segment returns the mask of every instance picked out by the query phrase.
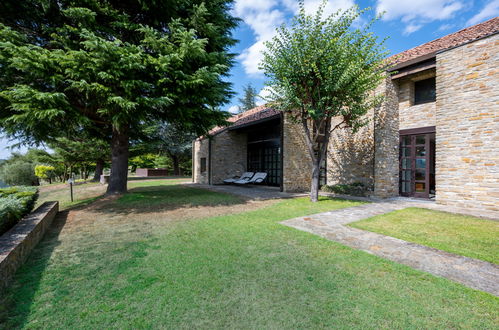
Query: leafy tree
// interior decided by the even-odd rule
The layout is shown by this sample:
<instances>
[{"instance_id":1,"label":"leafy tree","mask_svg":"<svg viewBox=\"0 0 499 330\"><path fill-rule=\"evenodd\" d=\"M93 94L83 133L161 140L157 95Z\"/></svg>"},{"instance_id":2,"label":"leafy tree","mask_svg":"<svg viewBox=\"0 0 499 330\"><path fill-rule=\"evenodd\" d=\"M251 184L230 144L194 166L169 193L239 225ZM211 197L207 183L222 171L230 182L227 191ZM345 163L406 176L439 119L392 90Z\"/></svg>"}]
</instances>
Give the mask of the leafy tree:
<instances>
[{"instance_id":1,"label":"leafy tree","mask_svg":"<svg viewBox=\"0 0 499 330\"><path fill-rule=\"evenodd\" d=\"M147 128L147 134L151 139L147 142L148 147L160 154L166 154L172 161L174 175L182 175L181 171L182 163L188 162L192 155L192 142L197 136L195 133L180 125L166 122L158 122Z\"/></svg>"},{"instance_id":2,"label":"leafy tree","mask_svg":"<svg viewBox=\"0 0 499 330\"><path fill-rule=\"evenodd\" d=\"M11 162L4 163L0 169L0 177L2 181L11 186L18 185L34 186L39 185L38 179L35 175L34 169L35 165L33 163L23 160L17 159Z\"/></svg>"},{"instance_id":3,"label":"leafy tree","mask_svg":"<svg viewBox=\"0 0 499 330\"><path fill-rule=\"evenodd\" d=\"M143 123L158 119L182 123L201 135L214 125L224 123L227 114L216 109L228 101L230 84L223 79L228 73L234 57L227 49L236 42L230 35L238 20L228 14L232 0L171 0L165 1L119 0L5 0L0 3L0 106L0 127L8 136L21 139L26 142L53 141L59 137L83 131L92 136L111 140L111 176L107 190L108 194L126 192L130 140L137 139Z\"/></svg>"},{"instance_id":4,"label":"leafy tree","mask_svg":"<svg viewBox=\"0 0 499 330\"><path fill-rule=\"evenodd\" d=\"M63 180L65 180L71 176L75 172L79 171L82 179L86 179L91 166L96 163L94 180L99 180L102 173L103 166L104 163L110 156L109 145L105 142L98 139L74 137L71 139L60 137L48 145L55 151L53 158L63 169ZM99 163L101 163L102 167L99 169Z\"/></svg>"},{"instance_id":5,"label":"leafy tree","mask_svg":"<svg viewBox=\"0 0 499 330\"><path fill-rule=\"evenodd\" d=\"M257 95L256 91L251 84L250 82L249 84L244 87L243 90L244 95L243 98L239 98L240 106L238 107L240 113L251 109L257 106L256 105L255 99Z\"/></svg>"},{"instance_id":6,"label":"leafy tree","mask_svg":"<svg viewBox=\"0 0 499 330\"><path fill-rule=\"evenodd\" d=\"M54 166L46 165L36 165L34 169L35 173L35 176L39 178L40 179L48 180L50 184L51 182L52 184L52 180L55 176L55 168Z\"/></svg>"},{"instance_id":7,"label":"leafy tree","mask_svg":"<svg viewBox=\"0 0 499 330\"><path fill-rule=\"evenodd\" d=\"M300 11L293 19L290 28L283 26L277 30L277 35L270 41L266 43L266 48L261 66L268 78L274 106L287 114L294 121L301 124L312 164L310 200L314 202L318 200L320 165L325 157L331 134L336 128L349 127L356 131L367 123L364 115L368 110L380 104L382 97L374 94L373 90L385 77L385 66L384 59L388 54L383 45L369 30L371 26L379 17L374 18L362 28L352 28L353 23L369 9L360 10L356 6L344 11L339 11L323 19L324 1L314 16L306 15L303 1L299 1ZM332 126L332 117L340 118L340 123Z\"/></svg>"}]
</instances>

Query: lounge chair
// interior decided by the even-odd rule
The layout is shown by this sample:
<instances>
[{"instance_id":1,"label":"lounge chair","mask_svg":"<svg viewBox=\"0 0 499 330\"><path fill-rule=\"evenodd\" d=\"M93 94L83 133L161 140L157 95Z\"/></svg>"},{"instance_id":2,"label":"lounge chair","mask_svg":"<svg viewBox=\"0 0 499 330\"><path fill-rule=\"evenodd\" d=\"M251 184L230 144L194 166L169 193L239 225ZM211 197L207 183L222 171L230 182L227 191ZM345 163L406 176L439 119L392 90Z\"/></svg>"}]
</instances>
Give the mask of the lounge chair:
<instances>
[{"instance_id":1,"label":"lounge chair","mask_svg":"<svg viewBox=\"0 0 499 330\"><path fill-rule=\"evenodd\" d=\"M254 175L254 172L246 172L239 176L235 176L232 178L226 179L222 181L226 184L231 184L238 180L247 180L251 179Z\"/></svg>"},{"instance_id":2,"label":"lounge chair","mask_svg":"<svg viewBox=\"0 0 499 330\"><path fill-rule=\"evenodd\" d=\"M256 184L261 183L266 179L267 175L267 173L263 172L258 172L254 174L254 176L248 179L240 179L235 181L234 184L238 184L242 185L249 184Z\"/></svg>"}]
</instances>

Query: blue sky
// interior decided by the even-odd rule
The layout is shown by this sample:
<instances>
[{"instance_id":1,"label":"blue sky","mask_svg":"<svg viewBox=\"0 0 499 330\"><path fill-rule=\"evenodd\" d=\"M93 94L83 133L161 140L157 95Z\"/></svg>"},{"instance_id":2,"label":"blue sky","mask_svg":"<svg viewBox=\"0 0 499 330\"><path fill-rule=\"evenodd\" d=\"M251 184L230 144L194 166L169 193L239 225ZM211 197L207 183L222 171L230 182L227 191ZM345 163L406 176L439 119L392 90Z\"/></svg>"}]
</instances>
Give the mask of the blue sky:
<instances>
[{"instance_id":1,"label":"blue sky","mask_svg":"<svg viewBox=\"0 0 499 330\"><path fill-rule=\"evenodd\" d=\"M329 0L326 9L326 13L330 13L340 9L345 9L357 4L362 8L369 7L373 9L372 13L386 11L385 17L373 27L373 32L381 39L389 36L386 45L389 51L394 54L419 45L499 15L499 0ZM237 93L224 109L235 113L244 85L250 83L264 96L266 91L262 92L265 82L264 76L258 69L263 42L273 37L276 27L289 21L297 9L297 0L236 0L233 9L233 13L244 21L234 32L235 38L239 40L238 44L232 48L232 52L239 54L235 65L231 71L231 75L228 79L233 83L233 90ZM7 147L13 143L0 137L0 159L7 158L12 151ZM313 13L322 0L305 0L305 6L308 13Z\"/></svg>"}]
</instances>

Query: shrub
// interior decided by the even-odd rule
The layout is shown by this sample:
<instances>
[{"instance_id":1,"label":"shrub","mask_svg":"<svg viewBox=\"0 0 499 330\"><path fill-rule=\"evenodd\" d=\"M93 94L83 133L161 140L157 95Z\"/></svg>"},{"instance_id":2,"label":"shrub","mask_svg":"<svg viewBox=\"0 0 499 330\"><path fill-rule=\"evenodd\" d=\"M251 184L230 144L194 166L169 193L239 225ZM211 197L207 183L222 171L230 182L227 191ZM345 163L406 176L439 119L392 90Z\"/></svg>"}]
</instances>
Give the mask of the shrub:
<instances>
[{"instance_id":1,"label":"shrub","mask_svg":"<svg viewBox=\"0 0 499 330\"><path fill-rule=\"evenodd\" d=\"M0 177L3 181L9 185L13 186L18 185L23 185L27 186L32 185L38 185L38 179L35 175L34 169L34 165L32 163L19 160L11 163L4 164L1 169Z\"/></svg>"},{"instance_id":2,"label":"shrub","mask_svg":"<svg viewBox=\"0 0 499 330\"><path fill-rule=\"evenodd\" d=\"M326 185L322 186L321 190L325 192L327 192L346 195L359 196L365 196L367 191L367 190L364 184L360 182L355 182L351 184L346 184Z\"/></svg>"},{"instance_id":3,"label":"shrub","mask_svg":"<svg viewBox=\"0 0 499 330\"><path fill-rule=\"evenodd\" d=\"M8 230L18 222L23 217L30 213L34 206L38 196L38 192L36 188L32 187L24 187L21 186L17 187L12 187L0 189L0 235Z\"/></svg>"}]
</instances>

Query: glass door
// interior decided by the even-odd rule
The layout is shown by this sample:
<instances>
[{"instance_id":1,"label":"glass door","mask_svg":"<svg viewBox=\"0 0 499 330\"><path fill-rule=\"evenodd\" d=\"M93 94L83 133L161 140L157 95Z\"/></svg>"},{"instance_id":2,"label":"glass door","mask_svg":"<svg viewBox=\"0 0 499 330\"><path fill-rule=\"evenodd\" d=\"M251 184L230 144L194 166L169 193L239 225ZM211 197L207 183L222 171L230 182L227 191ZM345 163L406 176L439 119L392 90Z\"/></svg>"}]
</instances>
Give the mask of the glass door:
<instances>
[{"instance_id":1,"label":"glass door","mask_svg":"<svg viewBox=\"0 0 499 330\"><path fill-rule=\"evenodd\" d=\"M428 198L434 196L435 192L435 133L428 133L424 134L400 135L400 195L405 196Z\"/></svg>"}]
</instances>

